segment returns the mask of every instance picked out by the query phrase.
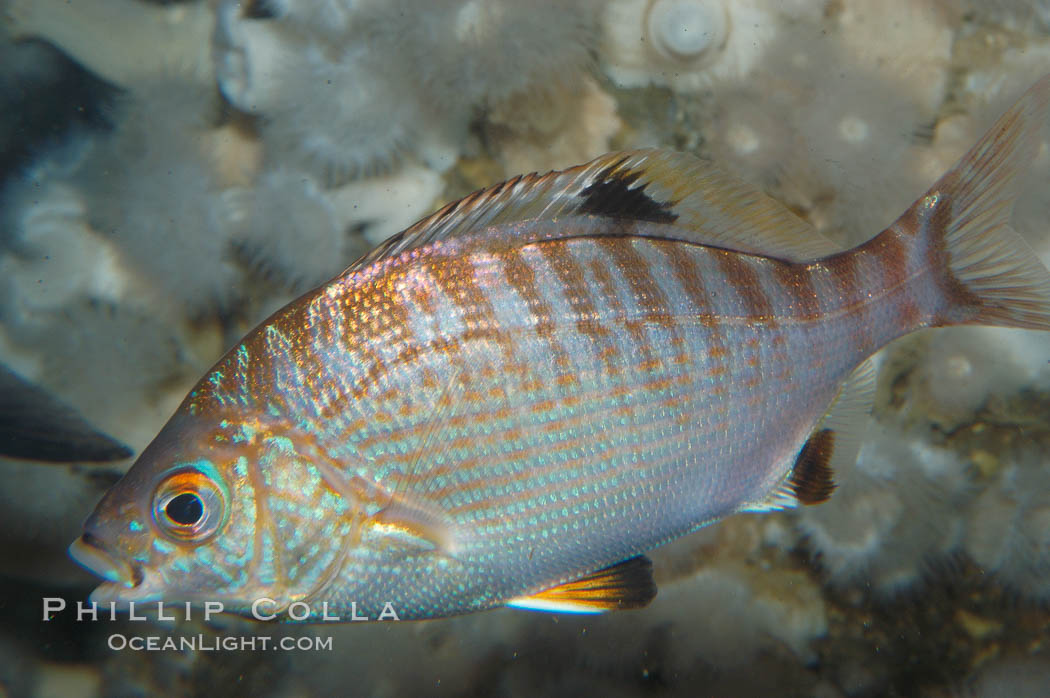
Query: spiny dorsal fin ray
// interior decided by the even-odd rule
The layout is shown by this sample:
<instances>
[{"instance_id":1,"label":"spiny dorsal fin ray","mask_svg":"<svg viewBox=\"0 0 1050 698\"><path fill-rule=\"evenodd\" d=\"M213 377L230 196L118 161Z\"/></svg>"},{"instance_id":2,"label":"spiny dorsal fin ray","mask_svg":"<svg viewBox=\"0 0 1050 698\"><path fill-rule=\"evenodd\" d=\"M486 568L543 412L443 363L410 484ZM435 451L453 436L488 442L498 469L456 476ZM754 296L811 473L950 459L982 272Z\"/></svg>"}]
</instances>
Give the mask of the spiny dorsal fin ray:
<instances>
[{"instance_id":1,"label":"spiny dorsal fin ray","mask_svg":"<svg viewBox=\"0 0 1050 698\"><path fill-rule=\"evenodd\" d=\"M855 463L874 400L875 378L876 373L873 359L869 357L857 367L843 384L836 398L798 453L791 468L781 485L766 499L743 508L742 511L761 512L793 508L801 504L816 504L826 500L834 488L833 474L837 470L850 467Z\"/></svg>"},{"instance_id":2,"label":"spiny dorsal fin ray","mask_svg":"<svg viewBox=\"0 0 1050 698\"><path fill-rule=\"evenodd\" d=\"M349 271L437 240L490 230L493 235L512 234L517 243L552 237L551 226L538 226L532 231L518 226L511 232L496 227L530 222L567 223L559 228L567 234L579 235L579 227L567 224L590 217L639 222L638 233L795 261L809 260L841 251L839 247L819 234L780 203L691 154L658 150L638 150L609 153L583 165L551 173L522 175L477 192L447 206L391 238L352 265ZM624 234L621 226L594 227L587 235Z\"/></svg>"},{"instance_id":3,"label":"spiny dorsal fin ray","mask_svg":"<svg viewBox=\"0 0 1050 698\"><path fill-rule=\"evenodd\" d=\"M556 586L532 595L513 599L506 605L527 610L572 613L599 613L612 610L624 610L644 607L650 603L658 591L652 577L652 563L646 556L637 556L612 566L596 571L577 580Z\"/></svg>"}]
</instances>

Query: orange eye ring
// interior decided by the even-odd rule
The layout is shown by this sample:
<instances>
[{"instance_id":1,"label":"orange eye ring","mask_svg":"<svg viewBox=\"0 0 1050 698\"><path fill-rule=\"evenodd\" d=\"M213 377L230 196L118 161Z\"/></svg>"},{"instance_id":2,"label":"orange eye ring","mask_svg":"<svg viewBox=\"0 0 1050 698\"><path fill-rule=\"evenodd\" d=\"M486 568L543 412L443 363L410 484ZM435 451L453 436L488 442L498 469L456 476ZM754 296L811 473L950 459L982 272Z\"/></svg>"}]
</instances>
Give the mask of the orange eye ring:
<instances>
[{"instance_id":1,"label":"orange eye ring","mask_svg":"<svg viewBox=\"0 0 1050 698\"><path fill-rule=\"evenodd\" d=\"M162 532L177 541L200 544L210 538L222 527L227 517L227 495L218 478L195 468L186 468L175 471L161 481L154 493L152 513L154 522Z\"/></svg>"}]
</instances>

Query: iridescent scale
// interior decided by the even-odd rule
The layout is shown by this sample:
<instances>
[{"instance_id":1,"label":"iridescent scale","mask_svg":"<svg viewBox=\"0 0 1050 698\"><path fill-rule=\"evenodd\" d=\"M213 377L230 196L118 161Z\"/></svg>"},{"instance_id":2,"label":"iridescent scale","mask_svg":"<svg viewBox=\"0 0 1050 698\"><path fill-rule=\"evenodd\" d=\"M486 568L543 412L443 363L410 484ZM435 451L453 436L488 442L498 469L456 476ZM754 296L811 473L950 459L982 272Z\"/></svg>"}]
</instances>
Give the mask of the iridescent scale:
<instances>
[{"instance_id":1,"label":"iridescent scale","mask_svg":"<svg viewBox=\"0 0 1050 698\"><path fill-rule=\"evenodd\" d=\"M273 598L278 611L299 600L344 616L352 610L375 619L390 607L402 618L429 618L506 605L542 610L596 611L643 606L656 593L645 551L736 512L818 503L831 494L834 460L853 457L871 386L868 357L896 337L927 326L981 324L1050 330L1050 275L1009 227L1010 211L1050 106L1050 76L1031 89L960 162L887 229L857 248L841 252L772 200L692 157L657 151L618 152L566 171L518 177L453 203L378 247L337 278L282 309L243 340L205 376L131 470L103 499L70 552L106 579L92 599L223 599L228 609L247 614L259 597ZM197 537L165 538L145 516L167 511L156 492L206 490L213 526Z\"/></svg>"},{"instance_id":2,"label":"iridescent scale","mask_svg":"<svg viewBox=\"0 0 1050 698\"><path fill-rule=\"evenodd\" d=\"M195 410L241 406L262 396L261 410L288 420L345 471L445 513L464 536L447 578L479 589L461 598L479 608L522 588L550 586L562 569L597 569L765 499L783 480L802 444L848 374L876 348L916 326L922 284L901 284L923 261L906 259L902 244L872 241L871 248L804 265L660 238L657 224L639 223L630 235L587 235L602 219L582 218L553 227L547 222L430 243L348 275L312 295L246 342L214 389L196 395ZM416 608L420 580L442 580L435 556L407 556L398 575L377 567L375 577L342 580L347 598L383 598ZM378 494L366 515L380 510L387 502ZM564 235L566 225L575 226L580 234Z\"/></svg>"}]
</instances>

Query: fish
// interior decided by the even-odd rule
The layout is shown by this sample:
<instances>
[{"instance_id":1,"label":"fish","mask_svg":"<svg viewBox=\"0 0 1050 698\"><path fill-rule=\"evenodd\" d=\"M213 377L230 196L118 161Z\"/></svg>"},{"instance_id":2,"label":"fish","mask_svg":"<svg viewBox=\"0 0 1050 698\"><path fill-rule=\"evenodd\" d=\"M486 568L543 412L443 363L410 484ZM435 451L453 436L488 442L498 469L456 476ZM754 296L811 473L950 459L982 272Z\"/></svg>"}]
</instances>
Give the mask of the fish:
<instances>
[{"instance_id":1,"label":"fish","mask_svg":"<svg viewBox=\"0 0 1050 698\"><path fill-rule=\"evenodd\" d=\"M134 454L128 447L90 425L76 410L62 402L40 387L29 382L4 365L0 363L0 455L16 459L55 463L90 462L110 462L129 458Z\"/></svg>"},{"instance_id":2,"label":"fish","mask_svg":"<svg viewBox=\"0 0 1050 698\"><path fill-rule=\"evenodd\" d=\"M782 205L693 155L651 149L613 153L564 171L519 176L450 204L375 248L337 277L279 310L240 341L204 376L124 477L105 494L70 550L73 559L105 580L90 595L96 602L219 602L225 611L252 616L265 598L268 618L325 621L324 613L376 618L392 608L400 620L436 618L506 606L539 611L591 613L644 607L656 594L648 551L732 515L819 504L833 494L833 470L856 458L860 428L872 402L872 354L901 336L933 326L992 325L1050 331L1050 274L1009 223L1010 212L1048 114L1049 75L1029 90L968 153L890 226L856 248L844 249L822 237Z\"/></svg>"}]
</instances>

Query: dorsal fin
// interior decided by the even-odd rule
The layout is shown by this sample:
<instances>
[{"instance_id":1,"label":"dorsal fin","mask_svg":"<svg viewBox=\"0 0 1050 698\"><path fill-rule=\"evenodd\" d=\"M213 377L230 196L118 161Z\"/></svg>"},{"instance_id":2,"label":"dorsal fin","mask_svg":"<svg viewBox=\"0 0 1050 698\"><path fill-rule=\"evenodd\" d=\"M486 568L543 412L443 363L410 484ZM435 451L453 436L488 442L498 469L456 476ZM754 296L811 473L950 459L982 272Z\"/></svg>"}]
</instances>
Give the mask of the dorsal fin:
<instances>
[{"instance_id":1,"label":"dorsal fin","mask_svg":"<svg viewBox=\"0 0 1050 698\"><path fill-rule=\"evenodd\" d=\"M793 465L781 485L766 500L744 507L743 511L760 512L793 508L801 504L809 505L826 501L834 489L833 472L840 468L847 468L855 463L873 403L876 371L873 359L869 357L853 371L841 388L836 398L798 453Z\"/></svg>"},{"instance_id":2,"label":"dorsal fin","mask_svg":"<svg viewBox=\"0 0 1050 698\"><path fill-rule=\"evenodd\" d=\"M348 272L427 243L508 224L546 221L564 224L565 234L580 235L579 226L567 225L573 221L596 217L644 223L638 233L795 261L809 260L841 251L840 247L823 237L777 201L691 154L649 149L609 153L581 166L543 174L521 175L453 202L383 243L351 266ZM587 235L622 234L620 226L592 226ZM529 242L530 232L517 227L513 233L518 242ZM534 236L551 237L550 226L538 226Z\"/></svg>"},{"instance_id":3,"label":"dorsal fin","mask_svg":"<svg viewBox=\"0 0 1050 698\"><path fill-rule=\"evenodd\" d=\"M646 556L638 556L597 571L574 581L563 584L526 597L518 597L508 602L508 606L527 610L587 614L599 613L612 610L624 610L644 607L650 603L658 591L652 577L652 563Z\"/></svg>"}]
</instances>

